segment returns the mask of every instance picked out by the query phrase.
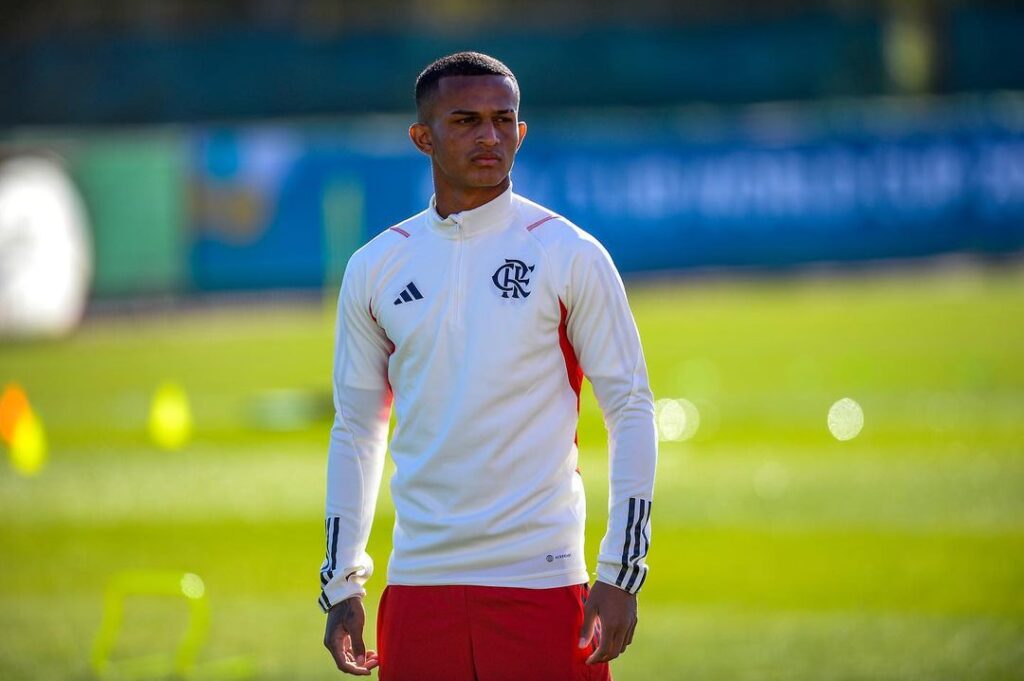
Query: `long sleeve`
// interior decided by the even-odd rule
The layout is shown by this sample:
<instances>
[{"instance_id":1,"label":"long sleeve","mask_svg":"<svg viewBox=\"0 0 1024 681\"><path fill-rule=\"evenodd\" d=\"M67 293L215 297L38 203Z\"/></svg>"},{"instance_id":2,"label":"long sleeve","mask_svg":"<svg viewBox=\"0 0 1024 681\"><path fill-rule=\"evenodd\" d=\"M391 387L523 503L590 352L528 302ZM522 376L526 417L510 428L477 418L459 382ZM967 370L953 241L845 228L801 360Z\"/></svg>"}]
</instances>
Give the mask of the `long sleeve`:
<instances>
[{"instance_id":1,"label":"long sleeve","mask_svg":"<svg viewBox=\"0 0 1024 681\"><path fill-rule=\"evenodd\" d=\"M639 336L620 278L607 252L596 241L583 241L572 263L569 281L567 331L583 372L591 382L609 434L610 488L608 526L599 550L597 580L637 593L646 579L648 569L645 561L650 543L650 523L657 450L652 397Z\"/></svg>"},{"instance_id":2,"label":"long sleeve","mask_svg":"<svg viewBox=\"0 0 1024 681\"><path fill-rule=\"evenodd\" d=\"M364 585L373 572L373 563L366 551L382 475L391 405L391 394L387 376L388 357L394 348L373 317L367 292L365 269L355 255L347 267L339 295L333 377L333 395L336 414L331 432L328 452L325 529L326 545L325 558L320 570L321 590L319 604L323 610L353 595L365 596Z\"/></svg>"}]
</instances>

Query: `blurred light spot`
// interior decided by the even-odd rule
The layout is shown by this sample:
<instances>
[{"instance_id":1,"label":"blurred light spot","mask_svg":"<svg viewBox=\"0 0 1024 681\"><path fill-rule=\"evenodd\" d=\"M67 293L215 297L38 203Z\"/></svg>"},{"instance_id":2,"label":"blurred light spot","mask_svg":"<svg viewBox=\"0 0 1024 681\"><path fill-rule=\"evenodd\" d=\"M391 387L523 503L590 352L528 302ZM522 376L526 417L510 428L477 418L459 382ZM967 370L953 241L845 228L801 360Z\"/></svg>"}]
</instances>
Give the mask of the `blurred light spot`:
<instances>
[{"instance_id":1,"label":"blurred light spot","mask_svg":"<svg viewBox=\"0 0 1024 681\"><path fill-rule=\"evenodd\" d=\"M168 382L161 385L156 392L152 401L149 418L149 434L156 445L167 450L175 450L181 448L190 438L192 427L192 414L186 393L177 383Z\"/></svg>"},{"instance_id":2,"label":"blurred light spot","mask_svg":"<svg viewBox=\"0 0 1024 681\"><path fill-rule=\"evenodd\" d=\"M27 409L22 414L15 426L10 446L11 464L17 472L25 476L33 476L38 474L42 469L46 461L47 451L47 444L44 430L41 422L31 410Z\"/></svg>"},{"instance_id":3,"label":"blurred light spot","mask_svg":"<svg viewBox=\"0 0 1024 681\"><path fill-rule=\"evenodd\" d=\"M699 431L695 436L694 440L708 441L718 432L721 420L719 407L715 401L704 399L695 399L694 405L699 414Z\"/></svg>"},{"instance_id":4,"label":"blurred light spot","mask_svg":"<svg viewBox=\"0 0 1024 681\"><path fill-rule=\"evenodd\" d=\"M13 439L16 426L21 419L29 410L28 398L22 388L17 383L11 383L6 386L0 400L0 436L6 442L10 443Z\"/></svg>"},{"instance_id":5,"label":"blurred light spot","mask_svg":"<svg viewBox=\"0 0 1024 681\"><path fill-rule=\"evenodd\" d=\"M783 495L788 487L790 479L788 471L781 463L770 461L761 465L754 474L754 489L756 494L763 499L777 499Z\"/></svg>"},{"instance_id":6,"label":"blurred light spot","mask_svg":"<svg viewBox=\"0 0 1024 681\"><path fill-rule=\"evenodd\" d=\"M693 437L699 428L700 422L700 415L696 406L688 400L680 398L681 399L660 399L655 404L655 420L659 441L684 441Z\"/></svg>"},{"instance_id":7,"label":"blurred light spot","mask_svg":"<svg viewBox=\"0 0 1024 681\"><path fill-rule=\"evenodd\" d=\"M833 404L829 411L827 421L829 430L836 439L842 441L851 440L859 434L864 424L864 414L859 404L851 398L843 398Z\"/></svg>"},{"instance_id":8,"label":"blurred light spot","mask_svg":"<svg viewBox=\"0 0 1024 681\"><path fill-rule=\"evenodd\" d=\"M202 598L205 592L205 586L203 580L197 575L193 573L186 573L181 578L180 584L182 593L188 598L193 600Z\"/></svg>"}]
</instances>

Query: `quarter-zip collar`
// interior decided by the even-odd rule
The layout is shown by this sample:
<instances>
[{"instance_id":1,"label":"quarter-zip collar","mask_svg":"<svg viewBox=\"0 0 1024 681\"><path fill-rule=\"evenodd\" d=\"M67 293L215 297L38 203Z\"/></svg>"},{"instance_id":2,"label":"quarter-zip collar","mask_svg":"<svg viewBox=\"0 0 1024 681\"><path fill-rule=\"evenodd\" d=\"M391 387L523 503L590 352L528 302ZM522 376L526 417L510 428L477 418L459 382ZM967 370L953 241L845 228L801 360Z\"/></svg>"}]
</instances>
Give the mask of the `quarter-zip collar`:
<instances>
[{"instance_id":1,"label":"quarter-zip collar","mask_svg":"<svg viewBox=\"0 0 1024 681\"><path fill-rule=\"evenodd\" d=\"M445 218L441 218L436 209L436 195L431 196L428 213L431 227L440 234L448 238L471 237L479 233L505 228L512 222L514 214L512 186L511 182L509 187L501 194L490 201L476 208L452 214Z\"/></svg>"}]
</instances>

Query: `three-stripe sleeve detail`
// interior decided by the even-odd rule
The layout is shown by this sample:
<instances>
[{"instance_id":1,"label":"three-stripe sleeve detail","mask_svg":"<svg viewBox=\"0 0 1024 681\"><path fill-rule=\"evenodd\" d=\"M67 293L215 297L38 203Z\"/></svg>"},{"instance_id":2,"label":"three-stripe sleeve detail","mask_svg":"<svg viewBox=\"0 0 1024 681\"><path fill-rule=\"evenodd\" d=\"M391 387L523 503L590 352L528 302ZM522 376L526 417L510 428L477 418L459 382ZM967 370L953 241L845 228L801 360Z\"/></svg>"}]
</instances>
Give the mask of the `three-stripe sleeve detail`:
<instances>
[{"instance_id":1,"label":"three-stripe sleeve detail","mask_svg":"<svg viewBox=\"0 0 1024 681\"><path fill-rule=\"evenodd\" d=\"M320 576L321 590L318 602L321 608L325 611L329 609L331 604L324 590L333 577L337 566L337 551L340 528L340 518L336 516L325 519L325 542L326 546L325 557Z\"/></svg>"},{"instance_id":2,"label":"three-stripe sleeve detail","mask_svg":"<svg viewBox=\"0 0 1024 681\"><path fill-rule=\"evenodd\" d=\"M628 513L623 552L622 555L622 565L616 581L616 586L621 586L624 577L628 568L628 562L630 543L635 516L637 498L629 498Z\"/></svg>"},{"instance_id":3,"label":"three-stripe sleeve detail","mask_svg":"<svg viewBox=\"0 0 1024 681\"><path fill-rule=\"evenodd\" d=\"M631 593L637 593L646 579L647 569L643 562L648 552L649 546L649 537L648 533L652 502L631 496L628 503L627 520L623 545L621 565L615 584L619 587Z\"/></svg>"}]
</instances>

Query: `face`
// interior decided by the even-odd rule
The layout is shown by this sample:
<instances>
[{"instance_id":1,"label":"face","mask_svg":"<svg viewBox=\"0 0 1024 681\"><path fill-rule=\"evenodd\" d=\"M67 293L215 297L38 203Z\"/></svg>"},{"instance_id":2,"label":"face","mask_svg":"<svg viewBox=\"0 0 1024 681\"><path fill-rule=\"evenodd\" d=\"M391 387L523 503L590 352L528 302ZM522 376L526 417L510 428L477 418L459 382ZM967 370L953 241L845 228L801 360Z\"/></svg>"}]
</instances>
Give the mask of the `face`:
<instances>
[{"instance_id":1,"label":"face","mask_svg":"<svg viewBox=\"0 0 1024 681\"><path fill-rule=\"evenodd\" d=\"M410 128L410 136L418 148L432 158L435 185L437 189L467 190L497 187L506 183L517 151L526 132L526 125L518 120L518 96L510 78L500 76L452 76L440 79L436 92L423 113L424 119Z\"/></svg>"}]
</instances>

